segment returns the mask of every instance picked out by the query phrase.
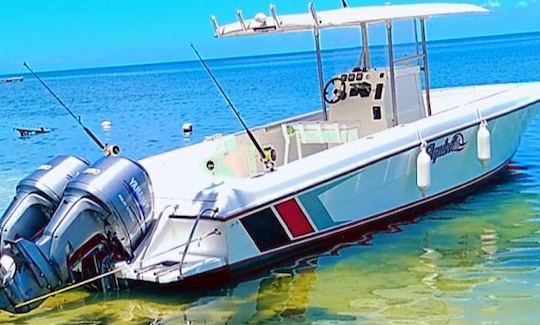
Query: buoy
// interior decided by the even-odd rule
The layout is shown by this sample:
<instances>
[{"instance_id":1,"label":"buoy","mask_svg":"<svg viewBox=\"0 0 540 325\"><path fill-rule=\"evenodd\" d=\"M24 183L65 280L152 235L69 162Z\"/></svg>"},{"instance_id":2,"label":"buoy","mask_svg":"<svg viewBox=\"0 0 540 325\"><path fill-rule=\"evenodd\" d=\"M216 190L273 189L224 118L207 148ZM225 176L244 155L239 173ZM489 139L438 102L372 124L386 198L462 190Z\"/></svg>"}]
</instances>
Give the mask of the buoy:
<instances>
[{"instance_id":1,"label":"buoy","mask_svg":"<svg viewBox=\"0 0 540 325\"><path fill-rule=\"evenodd\" d=\"M491 152L490 133L486 121L482 121L479 127L477 134L477 154L479 159L484 167L491 158Z\"/></svg>"},{"instance_id":2,"label":"buoy","mask_svg":"<svg viewBox=\"0 0 540 325\"><path fill-rule=\"evenodd\" d=\"M182 129L184 137L190 137L192 135L193 129L193 125L190 123L185 123L182 125Z\"/></svg>"},{"instance_id":3,"label":"buoy","mask_svg":"<svg viewBox=\"0 0 540 325\"><path fill-rule=\"evenodd\" d=\"M424 142L421 147L420 152L417 157L417 186L423 195L430 189L431 185L431 158L426 150L427 146Z\"/></svg>"},{"instance_id":4,"label":"buoy","mask_svg":"<svg viewBox=\"0 0 540 325\"><path fill-rule=\"evenodd\" d=\"M101 126L103 130L107 130L111 129L112 125L112 122L108 120L104 120L101 122Z\"/></svg>"}]
</instances>

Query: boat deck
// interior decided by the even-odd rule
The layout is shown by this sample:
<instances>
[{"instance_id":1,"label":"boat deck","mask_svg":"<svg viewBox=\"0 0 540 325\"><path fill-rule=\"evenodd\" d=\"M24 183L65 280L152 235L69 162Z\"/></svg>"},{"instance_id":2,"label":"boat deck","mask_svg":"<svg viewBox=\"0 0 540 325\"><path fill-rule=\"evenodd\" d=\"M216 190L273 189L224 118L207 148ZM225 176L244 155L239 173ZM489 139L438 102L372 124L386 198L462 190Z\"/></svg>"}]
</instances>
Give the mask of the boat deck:
<instances>
[{"instance_id":1,"label":"boat deck","mask_svg":"<svg viewBox=\"0 0 540 325\"><path fill-rule=\"evenodd\" d=\"M497 95L503 95L514 89L517 89L528 84L497 84L495 85L491 85L473 86L450 88L436 89L431 91L432 110L433 114L436 114L466 105L472 104L480 101L492 98L496 98Z\"/></svg>"},{"instance_id":2,"label":"boat deck","mask_svg":"<svg viewBox=\"0 0 540 325\"><path fill-rule=\"evenodd\" d=\"M225 173L221 174L212 173L207 170L206 164L210 157L215 157L217 151L229 150L231 146L226 142L233 137L242 136L243 132L229 136L225 136L216 141L205 141L201 143L171 151L142 160L141 164L147 169L153 182L153 187L155 191L156 209L158 213L167 205L179 204L182 210L181 215L196 216L201 209L217 206L221 206L222 210L235 211L236 207L229 206L230 202L237 202L240 206L248 203L241 200L227 200L231 196L243 196L243 200L250 200L250 192L239 194L238 185L248 188L256 183L271 192L282 186L286 186L285 178L272 174L272 181L265 178L264 182L254 180L259 173L254 174L248 177L240 177ZM461 109L472 104L483 107L496 108L500 104L510 106L529 104L539 99L534 90L540 88L540 83L524 83L522 84L513 84L491 85L438 89L432 91L432 105L433 119L436 115L456 109L456 114L461 114ZM296 117L284 122L273 123L253 130L255 134L260 131L281 128L281 124L300 120ZM320 115L319 111L300 117L302 121L316 121ZM292 163L277 169L292 171ZM325 157L326 160L332 160L331 156ZM405 132L404 128L395 132ZM259 192L255 197L262 198ZM359 138L366 137L362 133ZM254 158L257 152L252 152ZM185 157L192 158L187 161ZM377 136L373 134L370 138Z\"/></svg>"}]
</instances>

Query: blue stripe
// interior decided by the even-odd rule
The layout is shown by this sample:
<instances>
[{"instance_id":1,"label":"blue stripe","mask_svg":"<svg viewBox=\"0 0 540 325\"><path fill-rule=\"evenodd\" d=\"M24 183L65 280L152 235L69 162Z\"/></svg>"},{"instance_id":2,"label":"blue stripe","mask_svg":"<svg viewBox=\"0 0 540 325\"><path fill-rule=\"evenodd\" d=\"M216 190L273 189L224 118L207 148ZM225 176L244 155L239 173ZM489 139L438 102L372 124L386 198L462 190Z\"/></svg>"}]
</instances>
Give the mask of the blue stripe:
<instances>
[{"instance_id":1,"label":"blue stripe","mask_svg":"<svg viewBox=\"0 0 540 325\"><path fill-rule=\"evenodd\" d=\"M322 194L330 190L344 182L348 180L351 177L348 177L332 183L321 187L307 193L298 196L298 198L313 221L318 229L319 231L344 223L342 222L335 222L324 205L319 198L321 194Z\"/></svg>"}]
</instances>

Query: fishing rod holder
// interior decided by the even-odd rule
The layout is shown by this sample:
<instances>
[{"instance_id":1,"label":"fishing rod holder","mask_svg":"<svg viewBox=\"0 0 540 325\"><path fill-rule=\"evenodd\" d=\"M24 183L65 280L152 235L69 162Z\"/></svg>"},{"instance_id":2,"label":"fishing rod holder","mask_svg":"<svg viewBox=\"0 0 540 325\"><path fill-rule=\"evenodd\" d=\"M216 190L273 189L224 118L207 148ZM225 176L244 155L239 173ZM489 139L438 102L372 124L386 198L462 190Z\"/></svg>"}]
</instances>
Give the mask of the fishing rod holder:
<instances>
[{"instance_id":1,"label":"fishing rod holder","mask_svg":"<svg viewBox=\"0 0 540 325\"><path fill-rule=\"evenodd\" d=\"M119 155L121 150L119 146L117 145L106 145L104 149L103 150L106 156L110 156L114 157Z\"/></svg>"}]
</instances>

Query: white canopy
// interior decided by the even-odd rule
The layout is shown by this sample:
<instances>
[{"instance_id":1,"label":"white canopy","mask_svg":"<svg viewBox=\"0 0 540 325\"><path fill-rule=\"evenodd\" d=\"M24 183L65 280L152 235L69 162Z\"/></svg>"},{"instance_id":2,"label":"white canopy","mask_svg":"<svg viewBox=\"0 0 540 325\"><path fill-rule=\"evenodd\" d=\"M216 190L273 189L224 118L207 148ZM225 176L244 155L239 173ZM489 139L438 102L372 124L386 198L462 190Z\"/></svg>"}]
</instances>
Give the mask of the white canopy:
<instances>
[{"instance_id":1,"label":"white canopy","mask_svg":"<svg viewBox=\"0 0 540 325\"><path fill-rule=\"evenodd\" d=\"M446 3L424 3L420 4L390 5L379 6L351 7L316 12L311 3L307 14L278 15L274 6L270 6L270 15L258 14L252 19L244 21L241 11L237 12L240 21L219 27L216 20L212 17L217 38L218 37L250 35L264 33L287 32L331 28L347 27L373 24L388 21L419 18L428 18L433 16L472 13L485 13L490 11L482 7L470 4Z\"/></svg>"}]
</instances>

